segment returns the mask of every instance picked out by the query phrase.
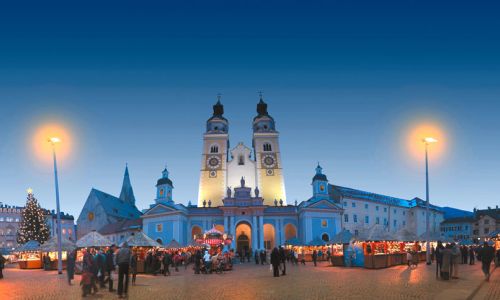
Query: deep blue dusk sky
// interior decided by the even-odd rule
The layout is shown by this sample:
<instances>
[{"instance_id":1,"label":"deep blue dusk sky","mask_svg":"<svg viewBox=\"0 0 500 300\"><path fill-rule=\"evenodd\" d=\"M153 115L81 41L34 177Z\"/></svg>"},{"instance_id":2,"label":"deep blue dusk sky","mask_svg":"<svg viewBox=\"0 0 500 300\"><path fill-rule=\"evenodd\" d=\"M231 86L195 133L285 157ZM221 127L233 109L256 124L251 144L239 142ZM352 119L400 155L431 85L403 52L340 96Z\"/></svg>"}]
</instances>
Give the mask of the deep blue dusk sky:
<instances>
[{"instance_id":1,"label":"deep blue dusk sky","mask_svg":"<svg viewBox=\"0 0 500 300\"><path fill-rule=\"evenodd\" d=\"M174 185L174 200L181 203L196 202L203 130L219 91L230 123L231 146L241 141L251 146L251 123L258 100L257 91L262 90L281 135L281 146L288 202L306 200L311 194L310 181L319 160L331 183L404 198L425 197L423 162L408 154L404 138L412 124L430 121L440 124L446 133L446 151L431 163L431 200L434 204L471 210L500 204L497 189L500 179L500 6L492 1L347 1L209 1L173 3L139 1L86 1L79 4L16 1L17 5L0 3L0 202L24 206L26 188L31 187L44 207L55 208L52 170L50 164L37 161L30 141L34 130L48 122L62 123L69 127L75 143L72 156L60 162L60 184L62 208L77 217L92 186L115 195L119 194L124 168L127 161L139 209L147 208L154 201L156 180L167 163Z\"/></svg>"}]
</instances>

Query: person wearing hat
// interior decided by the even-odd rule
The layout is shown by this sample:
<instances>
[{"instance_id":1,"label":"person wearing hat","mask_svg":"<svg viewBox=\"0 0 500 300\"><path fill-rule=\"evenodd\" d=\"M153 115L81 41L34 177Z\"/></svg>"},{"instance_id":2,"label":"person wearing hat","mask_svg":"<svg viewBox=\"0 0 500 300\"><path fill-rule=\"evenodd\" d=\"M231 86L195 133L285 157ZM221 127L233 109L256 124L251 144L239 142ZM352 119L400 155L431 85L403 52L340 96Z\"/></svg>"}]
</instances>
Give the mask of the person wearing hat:
<instances>
[{"instance_id":1,"label":"person wearing hat","mask_svg":"<svg viewBox=\"0 0 500 300\"><path fill-rule=\"evenodd\" d=\"M118 278L118 296L122 299L123 294L127 295L128 289L129 273L129 269L131 258L131 252L127 242L124 242L121 248L118 252L116 256L116 263L118 266L119 277ZM125 280L125 286L124 283L124 278Z\"/></svg>"}]
</instances>

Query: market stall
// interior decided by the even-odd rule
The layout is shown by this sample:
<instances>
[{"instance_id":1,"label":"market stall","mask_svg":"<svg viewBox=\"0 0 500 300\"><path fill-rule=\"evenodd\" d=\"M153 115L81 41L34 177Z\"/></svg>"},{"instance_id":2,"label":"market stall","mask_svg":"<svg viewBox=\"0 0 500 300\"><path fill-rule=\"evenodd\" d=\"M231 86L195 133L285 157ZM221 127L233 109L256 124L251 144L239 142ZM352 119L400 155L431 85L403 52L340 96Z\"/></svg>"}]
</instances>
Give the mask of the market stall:
<instances>
[{"instance_id":1,"label":"market stall","mask_svg":"<svg viewBox=\"0 0 500 300\"><path fill-rule=\"evenodd\" d=\"M381 225L374 225L369 229L362 233L356 240L361 243L362 249L363 249L362 254L364 257L364 267L367 268L374 269L385 268L389 266L390 259L389 256L389 245L388 241L393 241L394 237Z\"/></svg>"},{"instance_id":2,"label":"market stall","mask_svg":"<svg viewBox=\"0 0 500 300\"><path fill-rule=\"evenodd\" d=\"M75 266L75 273L81 273L82 269L82 266L84 251L93 251L102 248L106 251L113 243L109 239L103 236L95 231L92 231L87 234L81 238L76 242L77 249L77 256Z\"/></svg>"},{"instance_id":3,"label":"market stall","mask_svg":"<svg viewBox=\"0 0 500 300\"><path fill-rule=\"evenodd\" d=\"M18 264L20 269L38 269L42 268L42 256L40 250L40 245L38 241L31 240L14 250L18 257Z\"/></svg>"},{"instance_id":4,"label":"market stall","mask_svg":"<svg viewBox=\"0 0 500 300\"><path fill-rule=\"evenodd\" d=\"M53 237L47 241L42 245L40 247L41 252L46 256L50 257L50 262L49 269L53 270L57 270L58 264L58 241L57 237ZM63 237L61 242L62 252L62 256L63 268L66 268L67 254L76 249L75 243Z\"/></svg>"},{"instance_id":5,"label":"market stall","mask_svg":"<svg viewBox=\"0 0 500 300\"><path fill-rule=\"evenodd\" d=\"M145 269L145 261L147 252L154 248L160 247L161 245L146 235L144 232L140 231L129 237L126 242L131 247L133 252L137 254L137 273L144 273Z\"/></svg>"},{"instance_id":6,"label":"market stall","mask_svg":"<svg viewBox=\"0 0 500 300\"><path fill-rule=\"evenodd\" d=\"M221 252L226 251L227 253L227 246L231 245L232 239L232 235L218 231L214 226L213 228L207 231L202 235L195 235L194 238L195 242L199 245L203 245L207 246L210 250L210 254L212 255L220 250Z\"/></svg>"},{"instance_id":7,"label":"market stall","mask_svg":"<svg viewBox=\"0 0 500 300\"><path fill-rule=\"evenodd\" d=\"M344 229L340 232L330 241L331 245L330 244L331 258L331 264L334 266L344 266L346 265L345 261L344 252L353 238L353 236L349 230Z\"/></svg>"}]
</instances>

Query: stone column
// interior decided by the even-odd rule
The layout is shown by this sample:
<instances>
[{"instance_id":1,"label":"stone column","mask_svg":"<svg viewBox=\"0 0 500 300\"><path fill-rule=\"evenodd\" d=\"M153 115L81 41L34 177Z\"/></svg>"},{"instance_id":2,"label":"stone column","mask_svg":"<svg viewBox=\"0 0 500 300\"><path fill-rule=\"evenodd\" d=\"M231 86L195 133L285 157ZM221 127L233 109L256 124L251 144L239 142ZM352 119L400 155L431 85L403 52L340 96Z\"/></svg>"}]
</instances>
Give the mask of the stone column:
<instances>
[{"instance_id":1,"label":"stone column","mask_svg":"<svg viewBox=\"0 0 500 300\"><path fill-rule=\"evenodd\" d=\"M264 238L263 221L263 216L260 216L258 217L259 221L259 247L260 249L264 249Z\"/></svg>"},{"instance_id":2,"label":"stone column","mask_svg":"<svg viewBox=\"0 0 500 300\"><path fill-rule=\"evenodd\" d=\"M224 230L226 233L230 233L228 225L228 216L224 216Z\"/></svg>"},{"instance_id":3,"label":"stone column","mask_svg":"<svg viewBox=\"0 0 500 300\"><path fill-rule=\"evenodd\" d=\"M257 216L254 215L252 219L252 250L254 251L259 248L258 245L258 240L257 236L258 230Z\"/></svg>"},{"instance_id":4,"label":"stone column","mask_svg":"<svg viewBox=\"0 0 500 300\"><path fill-rule=\"evenodd\" d=\"M234 216L230 216L229 223L230 232L233 237L232 243L231 246L232 249L235 249L236 241L236 230L235 225Z\"/></svg>"}]
</instances>

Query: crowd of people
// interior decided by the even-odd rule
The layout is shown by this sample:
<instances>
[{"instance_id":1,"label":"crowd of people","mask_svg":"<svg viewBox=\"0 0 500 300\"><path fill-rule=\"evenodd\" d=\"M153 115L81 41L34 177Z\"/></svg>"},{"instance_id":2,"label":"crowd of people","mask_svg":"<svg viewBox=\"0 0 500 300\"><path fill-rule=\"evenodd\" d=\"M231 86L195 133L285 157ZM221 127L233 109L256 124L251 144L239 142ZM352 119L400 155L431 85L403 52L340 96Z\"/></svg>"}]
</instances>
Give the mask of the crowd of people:
<instances>
[{"instance_id":1,"label":"crowd of people","mask_svg":"<svg viewBox=\"0 0 500 300\"><path fill-rule=\"evenodd\" d=\"M132 273L132 284L135 284L137 269L137 253L131 251L126 241L118 251L114 244L106 252L102 249L83 249L82 273L80 285L82 286L82 293L83 297L97 292L99 288L105 289L107 284L109 292L115 292L113 281L113 274L118 268L118 281L117 292L120 299L128 294L129 274ZM76 258L76 252L69 254L67 265L68 283L71 284L74 272L74 262Z\"/></svg>"},{"instance_id":2,"label":"crowd of people","mask_svg":"<svg viewBox=\"0 0 500 300\"><path fill-rule=\"evenodd\" d=\"M497 264L500 260L500 249L495 252L494 248L485 241L482 246L467 246L463 245L461 246L455 243L450 243L445 246L440 242L438 242L437 247L432 250L432 258L436 257L437 266L439 269L439 277L444 280L455 279L459 279L459 265L466 264L474 265L476 258L482 265L482 270L485 276L486 281L489 281L491 264L493 260L497 257Z\"/></svg>"}]
</instances>

